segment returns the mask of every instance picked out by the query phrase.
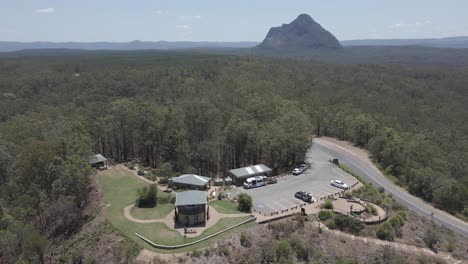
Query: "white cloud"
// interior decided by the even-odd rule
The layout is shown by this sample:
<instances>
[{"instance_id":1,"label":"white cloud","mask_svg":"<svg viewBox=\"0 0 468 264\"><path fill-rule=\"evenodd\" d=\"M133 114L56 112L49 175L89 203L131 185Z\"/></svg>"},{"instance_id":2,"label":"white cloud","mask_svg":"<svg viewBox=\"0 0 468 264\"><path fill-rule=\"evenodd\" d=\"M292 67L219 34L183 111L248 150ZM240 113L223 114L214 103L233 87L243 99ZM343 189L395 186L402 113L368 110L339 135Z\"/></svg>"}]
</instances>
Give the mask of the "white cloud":
<instances>
[{"instance_id":1,"label":"white cloud","mask_svg":"<svg viewBox=\"0 0 468 264\"><path fill-rule=\"evenodd\" d=\"M432 22L428 20L424 20L426 21L417 21L413 23L397 23L395 24L390 26L391 29L396 29L394 30L403 29L414 29L418 28L432 24Z\"/></svg>"},{"instance_id":2,"label":"white cloud","mask_svg":"<svg viewBox=\"0 0 468 264\"><path fill-rule=\"evenodd\" d=\"M170 13L166 10L156 10L152 12L156 14L159 15L166 14Z\"/></svg>"},{"instance_id":3,"label":"white cloud","mask_svg":"<svg viewBox=\"0 0 468 264\"><path fill-rule=\"evenodd\" d=\"M53 13L55 12L55 8L50 7L48 8L38 9L34 11L37 13Z\"/></svg>"},{"instance_id":4,"label":"white cloud","mask_svg":"<svg viewBox=\"0 0 468 264\"><path fill-rule=\"evenodd\" d=\"M191 28L190 25L176 25L176 28L179 29L190 29Z\"/></svg>"},{"instance_id":5,"label":"white cloud","mask_svg":"<svg viewBox=\"0 0 468 264\"><path fill-rule=\"evenodd\" d=\"M203 18L199 15L194 15L192 16L179 16L178 18L181 20L187 20L195 19L199 19Z\"/></svg>"}]
</instances>

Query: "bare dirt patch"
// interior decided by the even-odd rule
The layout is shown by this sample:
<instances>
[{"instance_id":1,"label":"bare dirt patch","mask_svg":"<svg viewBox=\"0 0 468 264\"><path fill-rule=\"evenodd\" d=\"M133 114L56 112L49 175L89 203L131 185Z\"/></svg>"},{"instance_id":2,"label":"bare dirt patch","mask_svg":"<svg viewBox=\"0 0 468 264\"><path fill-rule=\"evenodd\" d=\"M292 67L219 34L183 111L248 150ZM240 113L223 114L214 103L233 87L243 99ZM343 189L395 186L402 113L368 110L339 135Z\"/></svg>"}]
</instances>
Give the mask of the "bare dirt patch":
<instances>
[{"instance_id":1,"label":"bare dirt patch","mask_svg":"<svg viewBox=\"0 0 468 264\"><path fill-rule=\"evenodd\" d=\"M367 150L356 147L353 143L346 141L342 141L334 138L328 137L320 137L319 139L330 142L341 147L341 148L346 150L362 160L367 160L372 164L369 159L370 159L370 155L368 151Z\"/></svg>"},{"instance_id":2,"label":"bare dirt patch","mask_svg":"<svg viewBox=\"0 0 468 264\"><path fill-rule=\"evenodd\" d=\"M441 252L447 252L459 259L462 259L468 262L468 239L440 225L435 223L430 219L416 215L416 214L409 212L407 223L403 226L401 238L396 239L397 242L403 242L412 245L423 247L428 247L423 239L427 236L426 232L429 230L433 231L438 239L438 241L435 247L436 251Z\"/></svg>"},{"instance_id":3,"label":"bare dirt patch","mask_svg":"<svg viewBox=\"0 0 468 264\"><path fill-rule=\"evenodd\" d=\"M277 249L279 244L285 241L291 245L288 257L291 261L301 263L307 262L320 263L335 263L341 261L354 261L358 263L417 263L423 261L422 263L456 263L457 260L444 253L436 254L426 249L395 242L389 242L376 239L355 236L332 230L323 229L319 231L318 222L302 222L294 218L282 220L269 224L255 226L241 233L232 234L222 240L214 242L211 246L192 252L173 254L158 254L148 251L142 251L136 259L141 263L150 263L156 258L161 263L258 263L269 260L277 261L278 251L270 252ZM299 249L302 242L305 250L304 252Z\"/></svg>"}]
</instances>

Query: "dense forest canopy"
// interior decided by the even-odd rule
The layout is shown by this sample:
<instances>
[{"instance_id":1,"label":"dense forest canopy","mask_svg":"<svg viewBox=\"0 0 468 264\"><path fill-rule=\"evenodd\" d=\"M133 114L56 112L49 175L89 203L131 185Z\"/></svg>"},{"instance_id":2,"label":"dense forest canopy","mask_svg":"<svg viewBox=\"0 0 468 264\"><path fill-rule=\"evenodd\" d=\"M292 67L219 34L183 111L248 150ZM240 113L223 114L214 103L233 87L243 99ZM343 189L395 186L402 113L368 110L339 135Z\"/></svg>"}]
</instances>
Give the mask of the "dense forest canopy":
<instances>
[{"instance_id":1,"label":"dense forest canopy","mask_svg":"<svg viewBox=\"0 0 468 264\"><path fill-rule=\"evenodd\" d=\"M421 66L373 65L337 65L317 62L177 52L172 53L141 51L137 52L116 52L100 54L95 52L56 56L29 56L0 59L0 247L6 248L0 255L0 259L21 254L28 259L41 259L41 250L46 242L37 237L51 238L73 232L83 220L81 212L86 203L86 189L91 173L86 161L94 151L118 162L136 160L155 168L170 163L174 173L193 172L209 176L223 176L231 168L257 163L263 163L274 168L276 174L303 160L312 135L325 135L351 141L370 150L374 159L412 193L450 212L468 214L468 72L463 69Z\"/></svg>"}]
</instances>

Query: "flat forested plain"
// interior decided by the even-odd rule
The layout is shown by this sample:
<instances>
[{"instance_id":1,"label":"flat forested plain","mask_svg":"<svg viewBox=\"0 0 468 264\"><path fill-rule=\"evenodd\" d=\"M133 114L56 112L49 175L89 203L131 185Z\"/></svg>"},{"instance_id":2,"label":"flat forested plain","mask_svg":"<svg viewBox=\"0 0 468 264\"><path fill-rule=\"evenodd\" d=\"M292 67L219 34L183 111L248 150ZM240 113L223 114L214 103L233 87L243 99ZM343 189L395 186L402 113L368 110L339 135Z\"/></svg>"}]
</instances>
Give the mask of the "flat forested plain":
<instances>
[{"instance_id":1,"label":"flat forested plain","mask_svg":"<svg viewBox=\"0 0 468 264\"><path fill-rule=\"evenodd\" d=\"M0 233L1 259L10 264L18 259L41 259L48 240L72 234L85 222L82 213L87 204L87 188L92 171L88 169L87 160L93 152L100 153L117 162L136 160L148 166L162 168L169 175L192 172L208 176L223 176L228 169L250 164L263 163L272 167L276 174L303 160L312 135L324 135L350 141L370 151L375 162L410 192L460 217L468 217L468 68L459 62L456 67L443 64L360 64L334 64L315 61L243 56L205 54L197 52L163 52L149 51L127 52L74 52L61 50L37 54L32 52L0 58Z\"/></svg>"}]
</instances>

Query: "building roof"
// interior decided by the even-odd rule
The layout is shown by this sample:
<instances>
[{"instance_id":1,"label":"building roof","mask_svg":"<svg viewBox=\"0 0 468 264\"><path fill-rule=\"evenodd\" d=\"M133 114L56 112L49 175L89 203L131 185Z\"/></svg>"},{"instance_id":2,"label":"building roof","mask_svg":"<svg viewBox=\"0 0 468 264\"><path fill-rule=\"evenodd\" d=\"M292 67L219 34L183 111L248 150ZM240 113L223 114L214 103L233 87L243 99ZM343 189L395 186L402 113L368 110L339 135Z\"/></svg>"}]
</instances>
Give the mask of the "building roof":
<instances>
[{"instance_id":1,"label":"building roof","mask_svg":"<svg viewBox=\"0 0 468 264\"><path fill-rule=\"evenodd\" d=\"M199 186L204 186L212 179L208 177L191 174L186 174L178 177L173 177L172 176L171 181L175 183L192 185Z\"/></svg>"},{"instance_id":2,"label":"building roof","mask_svg":"<svg viewBox=\"0 0 468 264\"><path fill-rule=\"evenodd\" d=\"M253 165L251 166L234 169L233 169L229 171L234 177L239 178L244 178L258 175L267 174L271 172L272 170L264 165L262 164L258 164L260 165Z\"/></svg>"},{"instance_id":3,"label":"building roof","mask_svg":"<svg viewBox=\"0 0 468 264\"><path fill-rule=\"evenodd\" d=\"M88 161L90 165L94 164L107 161L107 159L101 154L97 154L95 155Z\"/></svg>"},{"instance_id":4,"label":"building roof","mask_svg":"<svg viewBox=\"0 0 468 264\"><path fill-rule=\"evenodd\" d=\"M192 190L188 191L180 192L176 193L176 200L175 205L177 206L192 205L206 204L207 203L207 199L206 195L204 191L197 191Z\"/></svg>"},{"instance_id":5,"label":"building roof","mask_svg":"<svg viewBox=\"0 0 468 264\"><path fill-rule=\"evenodd\" d=\"M223 182L223 181L227 182L232 181L232 178L230 177L227 177L223 178L217 178L213 180L216 182Z\"/></svg>"}]
</instances>

